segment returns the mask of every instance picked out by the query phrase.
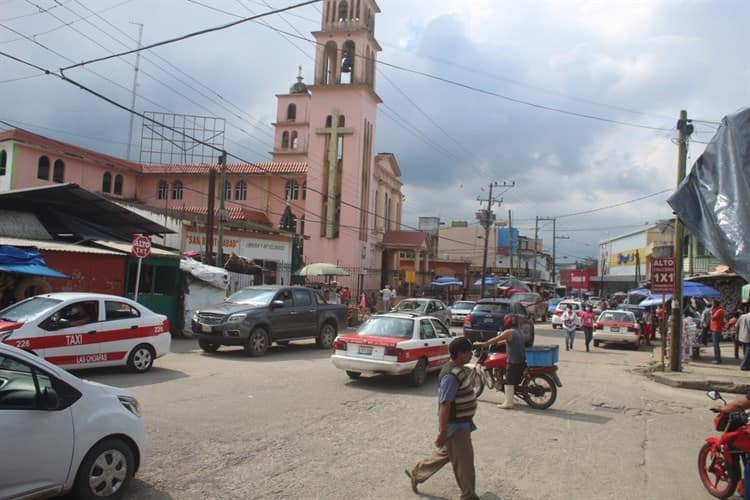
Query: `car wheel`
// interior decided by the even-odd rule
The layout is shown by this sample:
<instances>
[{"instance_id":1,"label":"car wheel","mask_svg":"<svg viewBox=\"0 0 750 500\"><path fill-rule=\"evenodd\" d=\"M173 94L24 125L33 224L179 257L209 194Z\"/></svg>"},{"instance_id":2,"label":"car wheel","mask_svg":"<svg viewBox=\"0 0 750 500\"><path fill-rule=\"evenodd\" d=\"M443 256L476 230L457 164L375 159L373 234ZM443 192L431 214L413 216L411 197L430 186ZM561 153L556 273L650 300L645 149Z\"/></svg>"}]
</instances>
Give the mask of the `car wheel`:
<instances>
[{"instance_id":1,"label":"car wheel","mask_svg":"<svg viewBox=\"0 0 750 500\"><path fill-rule=\"evenodd\" d=\"M246 355L253 357L259 357L264 355L269 345L268 334L265 329L258 327L252 330L244 346L244 351Z\"/></svg>"},{"instance_id":2,"label":"car wheel","mask_svg":"<svg viewBox=\"0 0 750 500\"><path fill-rule=\"evenodd\" d=\"M553 330L559 327L558 326L558 325L554 323L552 323L552 326Z\"/></svg>"},{"instance_id":3,"label":"car wheel","mask_svg":"<svg viewBox=\"0 0 750 500\"><path fill-rule=\"evenodd\" d=\"M333 345L335 338L337 334L336 329L331 323L325 323L321 328L320 332L316 340L316 344L319 348L324 349L331 349Z\"/></svg>"},{"instance_id":4,"label":"car wheel","mask_svg":"<svg viewBox=\"0 0 750 500\"><path fill-rule=\"evenodd\" d=\"M349 378L355 380L360 378L362 373L354 371L346 370L346 373Z\"/></svg>"},{"instance_id":5,"label":"car wheel","mask_svg":"<svg viewBox=\"0 0 750 500\"><path fill-rule=\"evenodd\" d=\"M410 386L416 387L420 386L424 383L426 376L427 364L426 360L423 358L418 361L418 362L415 368L408 376L408 382Z\"/></svg>"},{"instance_id":6,"label":"car wheel","mask_svg":"<svg viewBox=\"0 0 750 500\"><path fill-rule=\"evenodd\" d=\"M102 441L93 447L86 455L77 473L72 496L77 499L88 500L107 498L119 498L130 480L134 474L135 462L133 450L123 440L116 438L110 438Z\"/></svg>"},{"instance_id":7,"label":"car wheel","mask_svg":"<svg viewBox=\"0 0 750 500\"><path fill-rule=\"evenodd\" d=\"M199 346L204 352L208 353L212 353L217 351L219 347L219 344L214 344L203 340L199 340L198 342Z\"/></svg>"},{"instance_id":8,"label":"car wheel","mask_svg":"<svg viewBox=\"0 0 750 500\"><path fill-rule=\"evenodd\" d=\"M144 373L151 369L154 359L154 351L152 347L146 344L140 344L133 349L127 361L128 368L137 373Z\"/></svg>"}]
</instances>

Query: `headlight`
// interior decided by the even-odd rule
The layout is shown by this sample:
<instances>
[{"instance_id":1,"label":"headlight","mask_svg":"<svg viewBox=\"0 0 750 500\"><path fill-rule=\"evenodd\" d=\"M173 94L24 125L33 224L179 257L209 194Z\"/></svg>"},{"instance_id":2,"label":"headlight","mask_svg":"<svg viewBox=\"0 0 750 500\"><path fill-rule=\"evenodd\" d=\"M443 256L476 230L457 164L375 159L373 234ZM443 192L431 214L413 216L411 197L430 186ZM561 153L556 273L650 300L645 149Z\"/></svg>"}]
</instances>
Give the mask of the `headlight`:
<instances>
[{"instance_id":1,"label":"headlight","mask_svg":"<svg viewBox=\"0 0 750 500\"><path fill-rule=\"evenodd\" d=\"M138 401L134 398L129 396L122 396L121 394L118 398L122 405L128 410L136 416L140 418L140 410Z\"/></svg>"},{"instance_id":2,"label":"headlight","mask_svg":"<svg viewBox=\"0 0 750 500\"><path fill-rule=\"evenodd\" d=\"M227 321L230 322L240 322L244 320L246 318L247 314L243 313L238 313L240 314L234 314L229 317Z\"/></svg>"}]
</instances>

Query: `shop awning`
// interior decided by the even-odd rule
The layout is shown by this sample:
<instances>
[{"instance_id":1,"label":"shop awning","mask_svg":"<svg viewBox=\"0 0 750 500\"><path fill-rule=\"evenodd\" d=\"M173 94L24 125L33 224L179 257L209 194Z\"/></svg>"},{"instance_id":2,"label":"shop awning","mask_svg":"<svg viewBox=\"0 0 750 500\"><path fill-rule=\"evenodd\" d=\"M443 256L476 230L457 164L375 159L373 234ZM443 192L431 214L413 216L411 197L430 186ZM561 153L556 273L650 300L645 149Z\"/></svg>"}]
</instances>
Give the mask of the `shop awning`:
<instances>
[{"instance_id":1,"label":"shop awning","mask_svg":"<svg viewBox=\"0 0 750 500\"><path fill-rule=\"evenodd\" d=\"M69 276L61 273L45 266L46 265L30 264L21 264L17 265L0 265L0 271L10 272L27 275L57 278L69 279Z\"/></svg>"},{"instance_id":2,"label":"shop awning","mask_svg":"<svg viewBox=\"0 0 750 500\"><path fill-rule=\"evenodd\" d=\"M6 245L0 245L0 271L10 272L28 275L69 279L69 276L66 275L47 267L38 250L25 250L14 246Z\"/></svg>"}]
</instances>

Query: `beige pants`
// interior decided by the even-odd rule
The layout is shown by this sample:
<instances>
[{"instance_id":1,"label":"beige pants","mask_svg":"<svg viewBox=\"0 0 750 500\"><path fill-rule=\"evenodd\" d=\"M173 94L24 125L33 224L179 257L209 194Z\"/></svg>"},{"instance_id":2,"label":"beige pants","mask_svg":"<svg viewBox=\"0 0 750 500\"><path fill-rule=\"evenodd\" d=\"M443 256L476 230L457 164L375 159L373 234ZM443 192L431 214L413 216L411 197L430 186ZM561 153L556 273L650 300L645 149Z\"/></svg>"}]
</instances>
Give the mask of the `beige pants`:
<instances>
[{"instance_id":1,"label":"beige pants","mask_svg":"<svg viewBox=\"0 0 750 500\"><path fill-rule=\"evenodd\" d=\"M443 447L437 449L433 456L418 463L411 472L418 483L423 483L450 461L452 465L455 477L461 492L461 500L479 500L475 492L475 478L474 455L470 431L466 429L460 429L453 433L447 440Z\"/></svg>"}]
</instances>

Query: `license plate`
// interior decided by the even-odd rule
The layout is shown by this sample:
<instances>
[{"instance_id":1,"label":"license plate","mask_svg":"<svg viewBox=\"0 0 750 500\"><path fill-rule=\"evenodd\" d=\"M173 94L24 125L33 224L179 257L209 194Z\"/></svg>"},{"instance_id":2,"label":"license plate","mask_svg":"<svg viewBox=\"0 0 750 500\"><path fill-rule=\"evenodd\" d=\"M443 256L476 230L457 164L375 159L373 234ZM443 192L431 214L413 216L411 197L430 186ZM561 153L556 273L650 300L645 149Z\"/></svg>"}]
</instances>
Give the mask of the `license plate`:
<instances>
[{"instance_id":1,"label":"license plate","mask_svg":"<svg viewBox=\"0 0 750 500\"><path fill-rule=\"evenodd\" d=\"M493 323L494 321L494 319L492 318L484 318L484 323Z\"/></svg>"},{"instance_id":2,"label":"license plate","mask_svg":"<svg viewBox=\"0 0 750 500\"><path fill-rule=\"evenodd\" d=\"M373 348L369 346L359 346L358 350L358 354L363 355L372 355L373 351Z\"/></svg>"},{"instance_id":3,"label":"license plate","mask_svg":"<svg viewBox=\"0 0 750 500\"><path fill-rule=\"evenodd\" d=\"M211 326L203 324L202 326L201 324L201 328L204 333L210 333L212 330Z\"/></svg>"},{"instance_id":4,"label":"license plate","mask_svg":"<svg viewBox=\"0 0 750 500\"><path fill-rule=\"evenodd\" d=\"M610 327L610 331L613 333L619 333L620 329L619 327Z\"/></svg>"}]
</instances>

